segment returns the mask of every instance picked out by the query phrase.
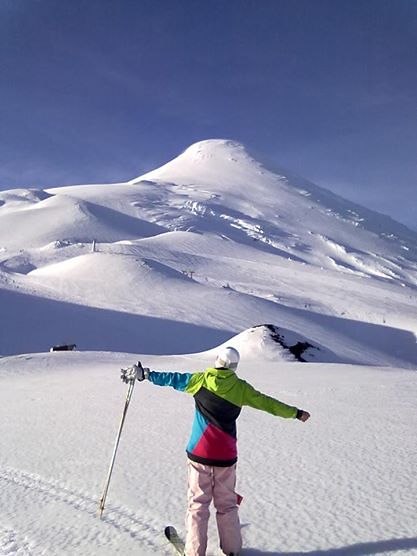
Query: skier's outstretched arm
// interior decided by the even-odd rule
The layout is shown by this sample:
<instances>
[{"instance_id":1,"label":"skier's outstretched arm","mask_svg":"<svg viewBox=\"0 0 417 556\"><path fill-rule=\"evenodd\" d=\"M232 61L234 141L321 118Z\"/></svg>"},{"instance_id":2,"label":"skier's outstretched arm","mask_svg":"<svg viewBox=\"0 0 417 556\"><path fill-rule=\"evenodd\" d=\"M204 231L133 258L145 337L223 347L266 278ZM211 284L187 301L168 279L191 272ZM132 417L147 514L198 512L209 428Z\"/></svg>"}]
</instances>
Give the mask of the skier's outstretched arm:
<instances>
[{"instance_id":1,"label":"skier's outstretched arm","mask_svg":"<svg viewBox=\"0 0 417 556\"><path fill-rule=\"evenodd\" d=\"M279 400L271 397L257 390L247 383L245 383L243 405L244 405L267 412L273 415L288 418L297 419L305 422L310 417L309 413L294 406L290 406Z\"/></svg>"},{"instance_id":2,"label":"skier's outstretched arm","mask_svg":"<svg viewBox=\"0 0 417 556\"><path fill-rule=\"evenodd\" d=\"M204 373L184 373L165 371L151 371L148 367L143 367L139 360L136 364L126 369L121 369L121 379L126 383L137 380L139 381L148 380L154 384L161 386L170 386L177 390L190 393L194 393L194 391Z\"/></svg>"},{"instance_id":3,"label":"skier's outstretched arm","mask_svg":"<svg viewBox=\"0 0 417 556\"><path fill-rule=\"evenodd\" d=\"M185 391L189 383L193 376L193 373L186 373L163 371L149 371L148 374L147 379L151 382L156 385L163 386L168 386L172 387L177 390L181 391Z\"/></svg>"},{"instance_id":4,"label":"skier's outstretched arm","mask_svg":"<svg viewBox=\"0 0 417 556\"><path fill-rule=\"evenodd\" d=\"M204 374L204 372L186 373L163 371L148 371L146 378L154 384L161 386L170 386L177 390L185 392L193 395L200 387Z\"/></svg>"}]
</instances>

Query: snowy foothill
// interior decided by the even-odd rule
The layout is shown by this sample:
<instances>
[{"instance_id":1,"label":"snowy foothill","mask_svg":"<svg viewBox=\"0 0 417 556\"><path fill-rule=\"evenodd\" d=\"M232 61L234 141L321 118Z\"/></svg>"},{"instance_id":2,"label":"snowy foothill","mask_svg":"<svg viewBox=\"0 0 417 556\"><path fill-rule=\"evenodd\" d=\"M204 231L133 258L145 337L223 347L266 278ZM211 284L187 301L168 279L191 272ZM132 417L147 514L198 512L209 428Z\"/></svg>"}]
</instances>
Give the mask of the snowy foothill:
<instances>
[{"instance_id":1,"label":"snowy foothill","mask_svg":"<svg viewBox=\"0 0 417 556\"><path fill-rule=\"evenodd\" d=\"M0 555L56 555L171 554L162 531L169 522L183 534L186 497L186 444L193 414L193 399L170 389L137 383L128 412L103 520L97 518L97 510L127 390L119 378L120 368L140 360L150 368L193 372L212 364L219 345L233 345L241 352L240 376L268 394L312 412L309 422L288 421L246 408L238 421L239 441L238 490L244 498L241 508L244 554L309 555L417 554L416 426L417 422L417 234L392 219L354 204L286 171L273 172L252 158L243 145L226 139L197 142L170 163L126 183L81 185L41 189L19 189L0 192ZM209 556L219 555L214 516L210 526ZM52 345L76 344L76 351L48 353Z\"/></svg>"}]
</instances>

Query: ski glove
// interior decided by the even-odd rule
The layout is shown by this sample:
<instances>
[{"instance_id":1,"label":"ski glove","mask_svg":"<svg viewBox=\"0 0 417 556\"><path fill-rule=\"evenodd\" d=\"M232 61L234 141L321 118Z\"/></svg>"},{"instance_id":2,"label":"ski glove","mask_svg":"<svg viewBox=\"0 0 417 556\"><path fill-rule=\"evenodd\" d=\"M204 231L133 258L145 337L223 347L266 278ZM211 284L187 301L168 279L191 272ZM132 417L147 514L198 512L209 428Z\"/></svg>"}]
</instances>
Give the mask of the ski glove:
<instances>
[{"instance_id":1,"label":"ski glove","mask_svg":"<svg viewBox=\"0 0 417 556\"><path fill-rule=\"evenodd\" d=\"M144 368L139 360L136 364L126 369L121 369L121 380L126 383L131 382L135 380L142 381L148 378L149 372L149 368Z\"/></svg>"},{"instance_id":2,"label":"ski glove","mask_svg":"<svg viewBox=\"0 0 417 556\"><path fill-rule=\"evenodd\" d=\"M298 409L297 412L296 419L297 419L303 422L307 421L310 417L310 413L304 410Z\"/></svg>"}]
</instances>

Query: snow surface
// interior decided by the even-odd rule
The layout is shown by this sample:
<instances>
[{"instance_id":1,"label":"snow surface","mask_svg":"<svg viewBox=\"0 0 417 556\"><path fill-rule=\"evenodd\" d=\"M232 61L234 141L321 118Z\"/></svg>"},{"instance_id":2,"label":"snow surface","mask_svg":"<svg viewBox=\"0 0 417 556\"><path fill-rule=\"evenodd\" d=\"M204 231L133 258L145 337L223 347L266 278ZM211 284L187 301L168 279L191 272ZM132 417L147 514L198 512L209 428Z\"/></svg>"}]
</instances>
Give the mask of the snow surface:
<instances>
[{"instance_id":1,"label":"snow surface","mask_svg":"<svg viewBox=\"0 0 417 556\"><path fill-rule=\"evenodd\" d=\"M138 383L128 416L103 521L95 516L127 388L119 381L119 368L140 359L156 369L199 370L212 363L219 344L234 344L242 353L241 376L268 393L312 412L312 419L303 425L245 409L240 420L239 492L245 497L241 512L246 554L316 555L417 554L416 502L417 234L389 218L349 202L305 180L282 171L275 174L253 159L242 145L225 139L198 142L168 164L128 183L72 186L47 189L19 189L0 192L0 555L169 554L161 532L168 521L182 529L185 500L185 447L193 410L192 400L173 391ZM77 343L78 352L47 353L52 344ZM218 554L213 519L209 554ZM306 347L300 364L294 354L300 345Z\"/></svg>"},{"instance_id":2,"label":"snow surface","mask_svg":"<svg viewBox=\"0 0 417 556\"><path fill-rule=\"evenodd\" d=\"M198 370L213 362L208 356L157 357L97 352L73 352L15 356L0 359L1 454L0 461L0 554L53 555L171 554L161 534L166 523L175 524L182 533L186 500L186 447L193 414L193 398L170 389L137 382L128 412L102 522L96 515L127 390L119 378L119 368L140 359L155 369ZM245 554L310 555L333 554L350 555L417 553L416 502L417 498L415 433L417 426L416 402L417 376L414 370L310 363L270 362L246 354L239 370L240 376L260 389L289 403L307 408L313 414L309 422L287 421L245 407L238 423L239 440L238 491L244 498L241 508ZM213 515L210 527L209 555L219 554Z\"/></svg>"}]
</instances>

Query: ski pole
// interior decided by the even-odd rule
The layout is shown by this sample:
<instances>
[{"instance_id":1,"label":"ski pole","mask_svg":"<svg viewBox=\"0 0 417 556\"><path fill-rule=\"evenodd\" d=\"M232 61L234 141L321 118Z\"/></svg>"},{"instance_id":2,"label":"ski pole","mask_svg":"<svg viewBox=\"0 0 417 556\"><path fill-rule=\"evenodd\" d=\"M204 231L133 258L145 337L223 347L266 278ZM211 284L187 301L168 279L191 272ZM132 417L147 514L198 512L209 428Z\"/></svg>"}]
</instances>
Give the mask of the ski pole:
<instances>
[{"instance_id":1,"label":"ski pole","mask_svg":"<svg viewBox=\"0 0 417 556\"><path fill-rule=\"evenodd\" d=\"M109 468L104 489L103 494L100 500L99 509L99 516L101 519L104 509L110 481L114 465L117 450L121 435L122 430L127 412L128 407L131 399L136 379L130 381L127 394L124 408L118 431Z\"/></svg>"}]
</instances>

